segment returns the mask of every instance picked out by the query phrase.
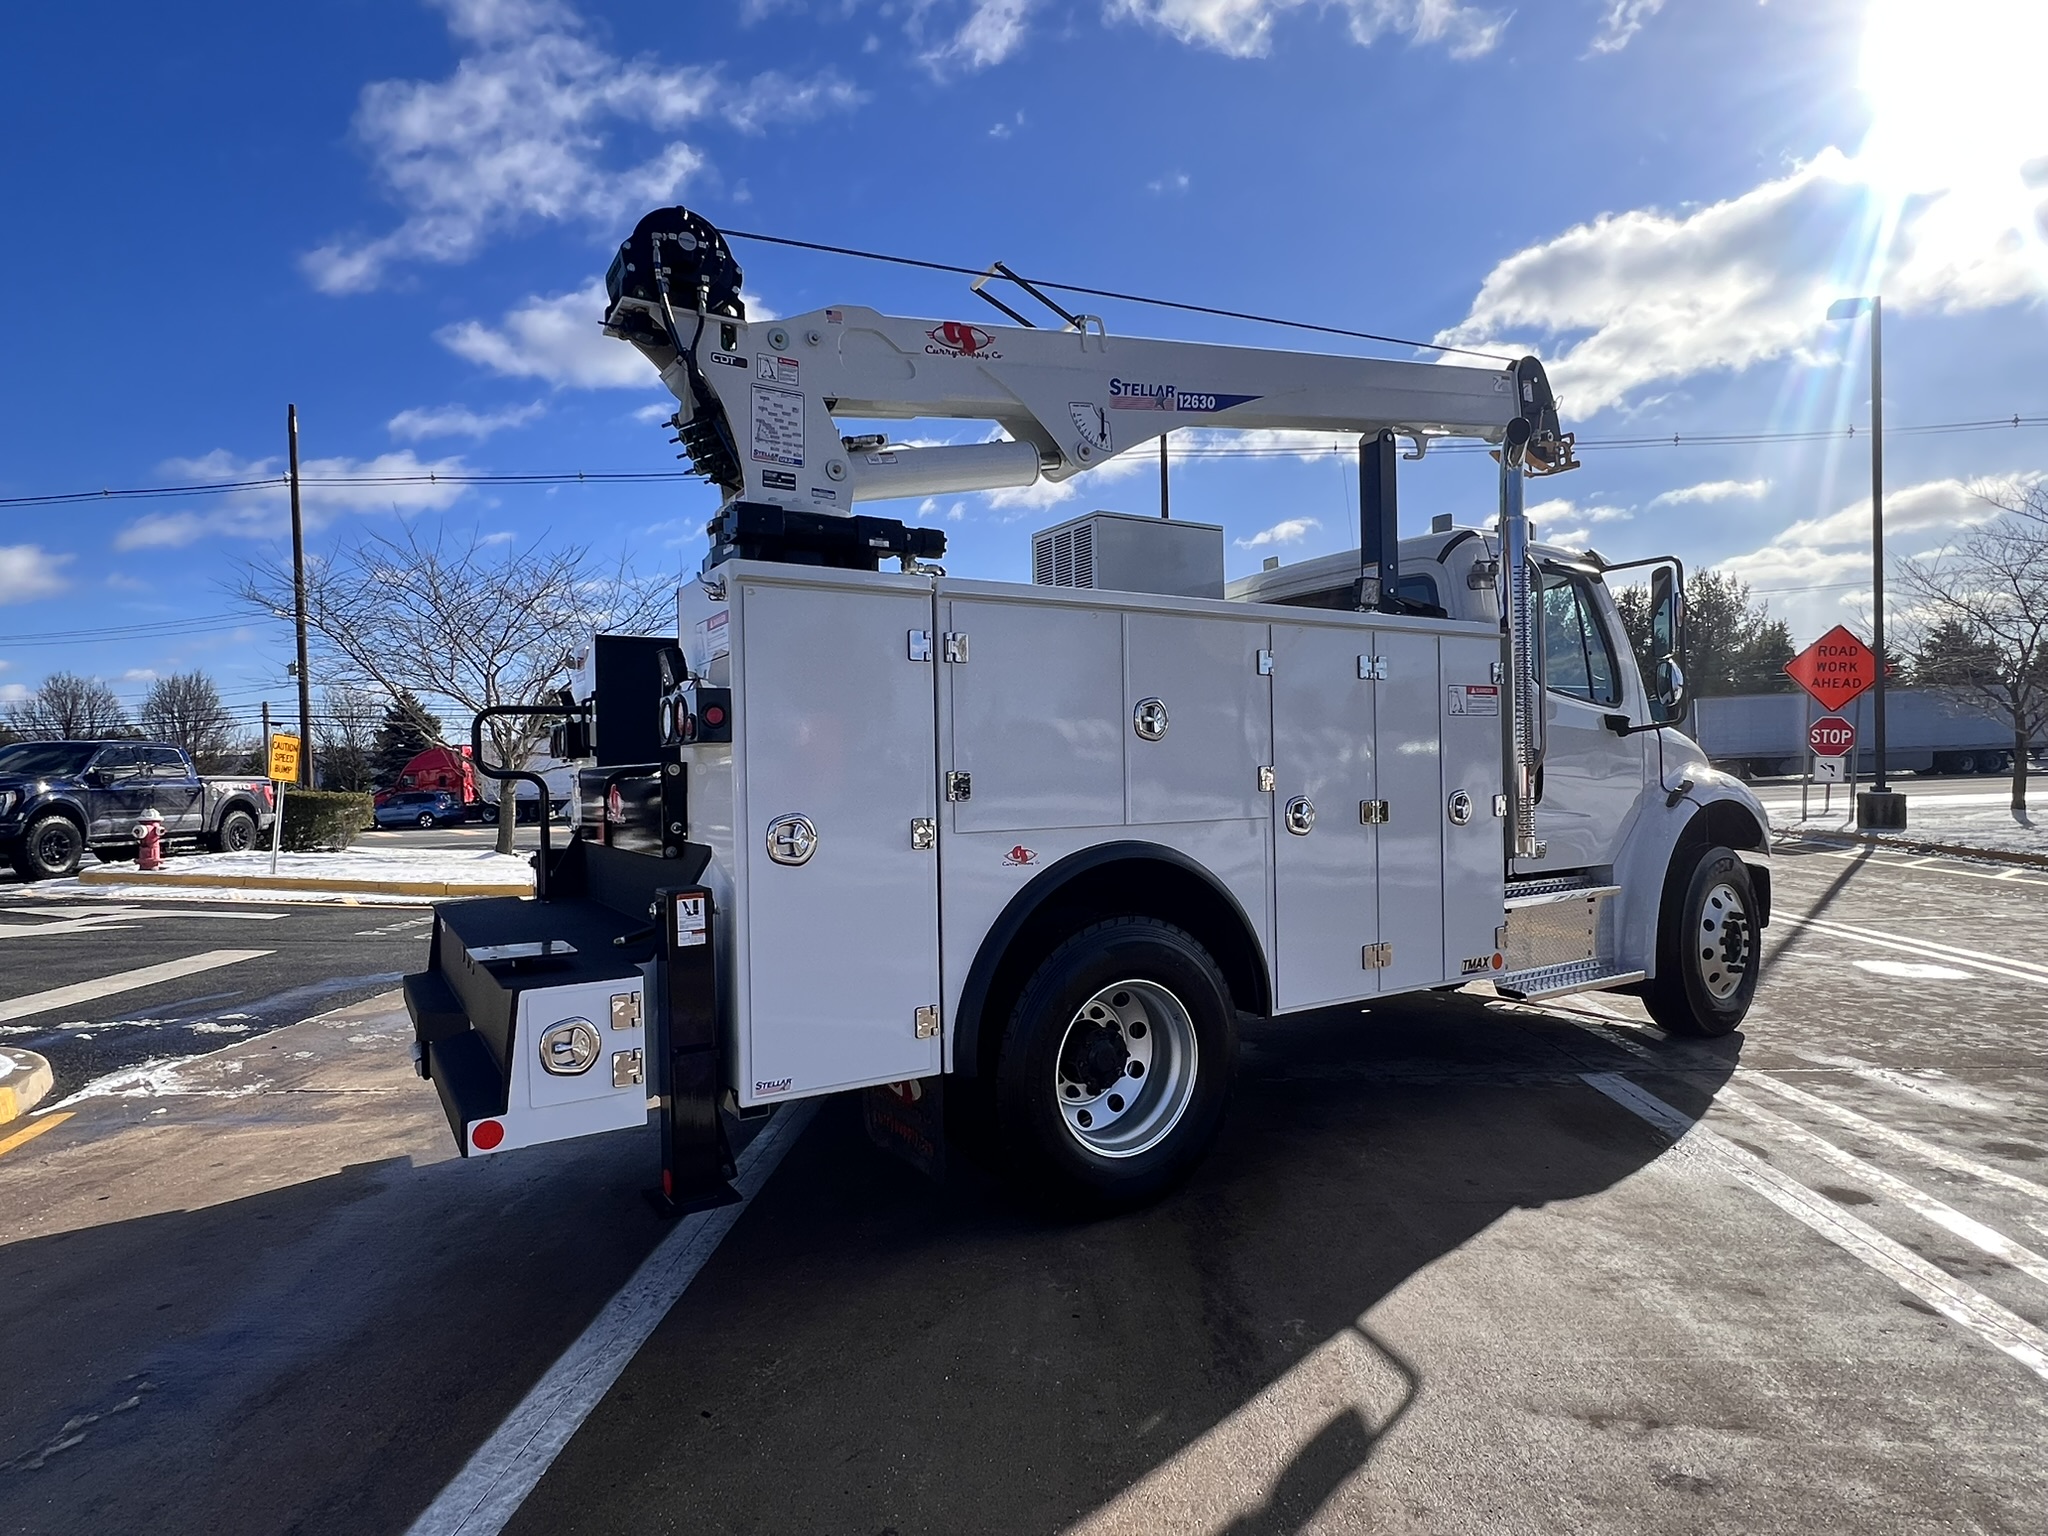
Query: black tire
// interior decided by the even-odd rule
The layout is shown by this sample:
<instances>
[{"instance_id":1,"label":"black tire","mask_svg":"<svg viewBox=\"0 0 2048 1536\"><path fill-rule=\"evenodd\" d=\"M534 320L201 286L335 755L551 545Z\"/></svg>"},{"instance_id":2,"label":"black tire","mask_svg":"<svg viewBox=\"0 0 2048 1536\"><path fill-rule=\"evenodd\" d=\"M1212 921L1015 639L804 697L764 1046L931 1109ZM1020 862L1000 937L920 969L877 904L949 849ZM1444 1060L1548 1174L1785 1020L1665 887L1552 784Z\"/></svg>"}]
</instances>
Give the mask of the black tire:
<instances>
[{"instance_id":1,"label":"black tire","mask_svg":"<svg viewBox=\"0 0 2048 1536\"><path fill-rule=\"evenodd\" d=\"M1097 923L1059 944L1023 986L1005 1028L995 1068L996 1130L1003 1162L1030 1195L1062 1212L1089 1213L1133 1207L1156 1198L1185 1178L1211 1146L1220 1128L1230 1089L1236 1046L1236 1010L1226 983L1210 954L1188 933L1154 918L1126 917ZM1133 1077L1131 1067L1159 1069Z\"/></svg>"},{"instance_id":2,"label":"black tire","mask_svg":"<svg viewBox=\"0 0 2048 1536\"><path fill-rule=\"evenodd\" d=\"M28 826L15 862L17 870L24 880L31 880L66 877L76 872L85 848L85 839L77 824L60 814L47 813Z\"/></svg>"},{"instance_id":3,"label":"black tire","mask_svg":"<svg viewBox=\"0 0 2048 1536\"><path fill-rule=\"evenodd\" d=\"M214 844L218 851L236 853L249 851L255 845L259 829L255 818L246 809L234 808L225 814L215 835Z\"/></svg>"},{"instance_id":4,"label":"black tire","mask_svg":"<svg viewBox=\"0 0 2048 1536\"><path fill-rule=\"evenodd\" d=\"M1729 848L1686 846L1677 853L1665 885L1663 910L1660 914L1656 976L1641 991L1652 1019L1673 1033L1697 1037L1722 1037L1740 1025L1752 1002L1760 974L1761 933L1756 924L1758 901L1745 863Z\"/></svg>"},{"instance_id":5,"label":"black tire","mask_svg":"<svg viewBox=\"0 0 2048 1536\"><path fill-rule=\"evenodd\" d=\"M495 825L499 819L498 810L494 803L480 802L478 806L478 813L484 824Z\"/></svg>"}]
</instances>

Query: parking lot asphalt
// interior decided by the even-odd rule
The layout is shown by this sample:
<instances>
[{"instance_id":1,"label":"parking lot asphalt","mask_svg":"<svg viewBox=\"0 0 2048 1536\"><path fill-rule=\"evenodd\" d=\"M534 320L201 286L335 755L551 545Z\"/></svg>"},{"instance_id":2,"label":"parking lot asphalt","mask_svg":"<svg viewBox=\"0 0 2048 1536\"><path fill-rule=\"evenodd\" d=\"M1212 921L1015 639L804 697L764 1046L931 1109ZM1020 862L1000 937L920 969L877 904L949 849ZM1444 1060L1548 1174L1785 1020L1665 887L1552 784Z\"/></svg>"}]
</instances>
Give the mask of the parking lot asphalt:
<instances>
[{"instance_id":1,"label":"parking lot asphalt","mask_svg":"<svg viewBox=\"0 0 2048 1536\"><path fill-rule=\"evenodd\" d=\"M1621 996L1519 1006L1467 991L1249 1025L1225 1139L1189 1186L1147 1212L1065 1224L1027 1212L970 1169L939 1186L866 1145L851 1102L828 1101L503 1528L516 1532L2037 1531L2048 1500L2048 1033L2048 872L1796 844L1780 851L1765 980L1745 1031L1717 1043L1666 1040ZM403 1531L432 1506L670 1231L639 1198L654 1169L652 1136L634 1132L474 1162L456 1160L431 1089L409 1074L402 1016L376 997L182 1063L150 1098L90 1097L0 1160L0 1332L11 1377L0 1397L0 1531Z\"/></svg>"}]
</instances>

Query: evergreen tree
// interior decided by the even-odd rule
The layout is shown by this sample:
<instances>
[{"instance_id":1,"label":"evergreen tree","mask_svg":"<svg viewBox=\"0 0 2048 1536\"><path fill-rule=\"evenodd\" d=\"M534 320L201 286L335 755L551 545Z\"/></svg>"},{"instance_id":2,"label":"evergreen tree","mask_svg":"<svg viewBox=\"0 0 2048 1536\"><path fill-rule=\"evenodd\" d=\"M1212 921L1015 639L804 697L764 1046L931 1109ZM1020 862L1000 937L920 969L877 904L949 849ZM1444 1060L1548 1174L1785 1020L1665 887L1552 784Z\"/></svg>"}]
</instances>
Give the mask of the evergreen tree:
<instances>
[{"instance_id":1,"label":"evergreen tree","mask_svg":"<svg viewBox=\"0 0 2048 1536\"><path fill-rule=\"evenodd\" d=\"M1752 602L1749 585L1729 574L1713 570L1696 571L1686 582L1687 656L1683 658L1689 693L1695 697L1790 691L1793 685L1782 670L1796 652L1787 622L1769 617L1767 602ZM1650 600L1647 586L1629 586L1616 593L1617 606L1645 679L1653 677L1656 658L1649 655Z\"/></svg>"},{"instance_id":2,"label":"evergreen tree","mask_svg":"<svg viewBox=\"0 0 2048 1536\"><path fill-rule=\"evenodd\" d=\"M392 786L407 763L420 753L442 743L442 724L438 717L430 713L410 690L401 689L391 699L373 741L371 756L371 766L375 781L380 786Z\"/></svg>"}]
</instances>

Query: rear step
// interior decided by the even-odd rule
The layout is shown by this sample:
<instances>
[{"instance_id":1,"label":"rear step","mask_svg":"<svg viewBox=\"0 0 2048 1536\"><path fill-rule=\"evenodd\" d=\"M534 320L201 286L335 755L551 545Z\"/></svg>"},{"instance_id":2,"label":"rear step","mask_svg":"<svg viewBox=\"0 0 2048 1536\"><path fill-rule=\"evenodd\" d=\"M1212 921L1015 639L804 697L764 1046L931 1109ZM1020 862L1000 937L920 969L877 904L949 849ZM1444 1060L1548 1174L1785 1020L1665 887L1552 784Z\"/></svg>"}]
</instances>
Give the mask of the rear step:
<instances>
[{"instance_id":1,"label":"rear step","mask_svg":"<svg viewBox=\"0 0 2048 1536\"><path fill-rule=\"evenodd\" d=\"M506 1115L509 1085L480 1033L466 1029L449 1037L430 1041L426 1046L427 1064L452 1131L464 1157L471 1155L471 1131L479 1123Z\"/></svg>"}]
</instances>

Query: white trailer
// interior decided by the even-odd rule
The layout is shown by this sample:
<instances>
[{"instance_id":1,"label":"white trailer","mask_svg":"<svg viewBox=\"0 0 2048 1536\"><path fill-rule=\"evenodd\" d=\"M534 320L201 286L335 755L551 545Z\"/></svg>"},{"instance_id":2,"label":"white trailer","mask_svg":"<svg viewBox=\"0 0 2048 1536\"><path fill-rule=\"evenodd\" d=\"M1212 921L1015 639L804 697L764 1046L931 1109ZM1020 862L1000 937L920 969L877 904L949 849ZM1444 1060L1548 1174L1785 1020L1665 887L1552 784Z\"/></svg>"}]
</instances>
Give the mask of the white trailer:
<instances>
[{"instance_id":1,"label":"white trailer","mask_svg":"<svg viewBox=\"0 0 2048 1536\"><path fill-rule=\"evenodd\" d=\"M826 1094L869 1089L870 1125L930 1160L948 1135L985 1149L1053 1198L1093 1206L1146 1200L1186 1173L1211 1143L1227 1101L1238 1021L1486 980L1512 998L1629 987L1668 1028L1705 1035L1734 1029L1751 1003L1770 894L1766 821L1753 796L1681 735L1683 610L1670 565L1652 574L1662 662L1654 694L1637 671L1597 559L1529 543L1522 480L1575 467L1537 362L1490 370L1112 338L1086 316L1045 331L902 319L851 308L748 323L725 242L695 215L669 208L644 219L612 267L607 328L645 352L679 399L678 441L726 495L702 573L679 592L675 639L600 644L571 704L567 756L591 751L577 835L559 858L544 850L540 899L440 906L427 971L406 980L422 1073L434 1079L465 1156L660 1119L665 1193L680 1209L721 1199L729 1170L723 1120ZM1361 435L1362 550L1222 586L1221 530L1103 513L1044 533L1033 584L947 576L935 531L855 513L855 502L1068 476L1184 425L1317 428ZM1393 450L1449 434L1501 445L1496 525L1397 539ZM840 434L834 416L993 420L1007 440L922 451Z\"/></svg>"}]
</instances>

